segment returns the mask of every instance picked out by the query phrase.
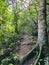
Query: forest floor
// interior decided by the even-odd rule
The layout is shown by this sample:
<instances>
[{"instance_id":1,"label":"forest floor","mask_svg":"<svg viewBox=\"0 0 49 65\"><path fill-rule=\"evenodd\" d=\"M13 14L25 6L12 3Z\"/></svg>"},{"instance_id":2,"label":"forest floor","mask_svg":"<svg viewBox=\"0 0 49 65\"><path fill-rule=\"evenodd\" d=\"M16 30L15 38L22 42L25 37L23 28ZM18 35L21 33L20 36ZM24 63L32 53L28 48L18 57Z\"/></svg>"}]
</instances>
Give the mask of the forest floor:
<instances>
[{"instance_id":1,"label":"forest floor","mask_svg":"<svg viewBox=\"0 0 49 65\"><path fill-rule=\"evenodd\" d=\"M20 48L18 52L19 56L20 59L24 57L29 51L31 51L32 48L34 48L35 44L33 44L31 45L30 39L34 38L33 39L37 42L37 37L35 36L32 37L31 35L25 34L23 35L23 39L21 39L21 41ZM25 62L26 63L22 65L33 65L31 64L35 61L32 61L36 59L32 58L31 59ZM49 32L48 34L48 40L49 38Z\"/></svg>"},{"instance_id":2,"label":"forest floor","mask_svg":"<svg viewBox=\"0 0 49 65\"><path fill-rule=\"evenodd\" d=\"M28 35L29 34L24 34L23 36L23 40L22 38L21 41L20 48L18 52L19 56L20 59L24 57L28 52L32 50L33 47L34 49L35 44L31 44L31 40L34 39L36 42L37 40L38 39L34 36ZM29 59L29 60L25 62L26 63L22 65L31 65L33 61L33 58Z\"/></svg>"},{"instance_id":3,"label":"forest floor","mask_svg":"<svg viewBox=\"0 0 49 65\"><path fill-rule=\"evenodd\" d=\"M31 44L32 36L27 34L24 34L23 37L23 39L21 39L21 42L19 51L18 51L20 58L22 58L32 49L35 45L36 44ZM33 37L34 40L36 40L36 37Z\"/></svg>"}]
</instances>

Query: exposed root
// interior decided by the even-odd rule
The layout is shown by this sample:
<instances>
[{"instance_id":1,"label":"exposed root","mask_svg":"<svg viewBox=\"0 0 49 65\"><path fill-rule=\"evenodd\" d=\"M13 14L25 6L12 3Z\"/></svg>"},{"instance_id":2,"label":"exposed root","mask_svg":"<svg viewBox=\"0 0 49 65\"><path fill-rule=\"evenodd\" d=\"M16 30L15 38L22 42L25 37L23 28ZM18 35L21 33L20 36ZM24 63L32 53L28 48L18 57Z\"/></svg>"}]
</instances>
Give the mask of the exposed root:
<instances>
[{"instance_id":1,"label":"exposed root","mask_svg":"<svg viewBox=\"0 0 49 65\"><path fill-rule=\"evenodd\" d=\"M37 64L40 58L42 50L42 45L40 48L39 54L36 60L35 61L34 65L38 65Z\"/></svg>"},{"instance_id":2,"label":"exposed root","mask_svg":"<svg viewBox=\"0 0 49 65\"><path fill-rule=\"evenodd\" d=\"M33 57L37 54L33 51L37 51L36 50L38 46L39 45L35 45L35 47L29 52L21 59L20 60L20 65L22 65L27 61L29 60L27 59L33 58L35 58Z\"/></svg>"}]
</instances>

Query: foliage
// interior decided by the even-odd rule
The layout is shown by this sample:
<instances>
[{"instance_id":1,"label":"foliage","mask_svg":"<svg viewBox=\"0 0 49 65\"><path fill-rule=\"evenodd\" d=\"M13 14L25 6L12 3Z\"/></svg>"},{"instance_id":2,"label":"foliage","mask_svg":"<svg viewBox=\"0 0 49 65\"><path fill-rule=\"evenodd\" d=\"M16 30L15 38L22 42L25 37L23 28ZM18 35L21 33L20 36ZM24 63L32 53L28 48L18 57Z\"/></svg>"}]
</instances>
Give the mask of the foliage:
<instances>
[{"instance_id":1,"label":"foliage","mask_svg":"<svg viewBox=\"0 0 49 65\"><path fill-rule=\"evenodd\" d=\"M24 33L27 33L31 35L37 35L37 26L38 28L37 24L38 18L38 14L39 2L38 4L39 0L36 0L36 3L31 5L29 4L26 9L24 5L27 3L24 4L23 0L19 2L18 0L17 4L19 5L14 7L16 8L13 8L14 6L12 2L13 7L11 9L9 5L9 3L7 6L8 0L6 3L6 0L1 0L0 3L0 55L1 55L5 54L3 53L6 52L6 49L14 50L17 50L19 49L20 41L21 41L21 37L22 37ZM14 55L12 51L12 55L10 55L2 60L2 64L0 65L9 65L7 64L12 65L14 65L13 63L9 63L9 60L10 62L13 58L15 64L16 64L16 61L19 62L18 58L19 60L18 54L15 54L18 52L16 51L16 53L14 51ZM47 14L47 19L48 29L49 27L49 17L48 13L49 15L49 10L46 10L48 11ZM37 42L33 40L31 40L31 44L35 43L34 44ZM49 0L47 1L48 3L49 1ZM49 7L47 7L48 9L49 9ZM21 6L23 7L20 7Z\"/></svg>"}]
</instances>

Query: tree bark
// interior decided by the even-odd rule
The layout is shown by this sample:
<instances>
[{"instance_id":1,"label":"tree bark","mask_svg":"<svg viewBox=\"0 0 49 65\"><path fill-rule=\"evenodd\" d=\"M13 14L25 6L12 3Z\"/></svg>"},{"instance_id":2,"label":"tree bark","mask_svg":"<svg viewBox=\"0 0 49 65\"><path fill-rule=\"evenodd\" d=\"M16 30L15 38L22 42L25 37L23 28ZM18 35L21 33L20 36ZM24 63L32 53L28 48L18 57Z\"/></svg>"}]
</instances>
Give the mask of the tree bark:
<instances>
[{"instance_id":1,"label":"tree bark","mask_svg":"<svg viewBox=\"0 0 49 65\"><path fill-rule=\"evenodd\" d=\"M44 56L42 57L45 57L49 50L48 49L48 45L49 47L48 42L48 38L47 31L47 27L46 14L46 0L40 0L39 4L39 8L38 19L38 43L41 49L42 46L43 51L42 49L42 53ZM48 51L47 52L47 50L48 50Z\"/></svg>"},{"instance_id":2,"label":"tree bark","mask_svg":"<svg viewBox=\"0 0 49 65\"><path fill-rule=\"evenodd\" d=\"M48 44L48 40L47 31L47 27L46 14L46 0L40 0L39 6L39 10L38 19L38 40L39 46L46 45Z\"/></svg>"}]
</instances>

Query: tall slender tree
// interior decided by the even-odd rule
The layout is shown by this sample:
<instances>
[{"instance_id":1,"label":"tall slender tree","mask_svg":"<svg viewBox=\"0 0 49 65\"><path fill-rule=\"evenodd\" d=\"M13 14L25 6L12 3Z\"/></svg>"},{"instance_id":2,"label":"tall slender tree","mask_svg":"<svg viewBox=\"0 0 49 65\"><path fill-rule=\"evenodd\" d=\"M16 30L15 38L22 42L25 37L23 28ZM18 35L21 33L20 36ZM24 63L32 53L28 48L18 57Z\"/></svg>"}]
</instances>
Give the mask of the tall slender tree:
<instances>
[{"instance_id":1,"label":"tall slender tree","mask_svg":"<svg viewBox=\"0 0 49 65\"><path fill-rule=\"evenodd\" d=\"M39 4L39 8L38 19L38 43L41 49L42 46L43 50L42 48L42 53L44 54L44 58L47 53L48 45L48 40L47 31L47 27L46 14L46 0L40 0Z\"/></svg>"}]
</instances>

